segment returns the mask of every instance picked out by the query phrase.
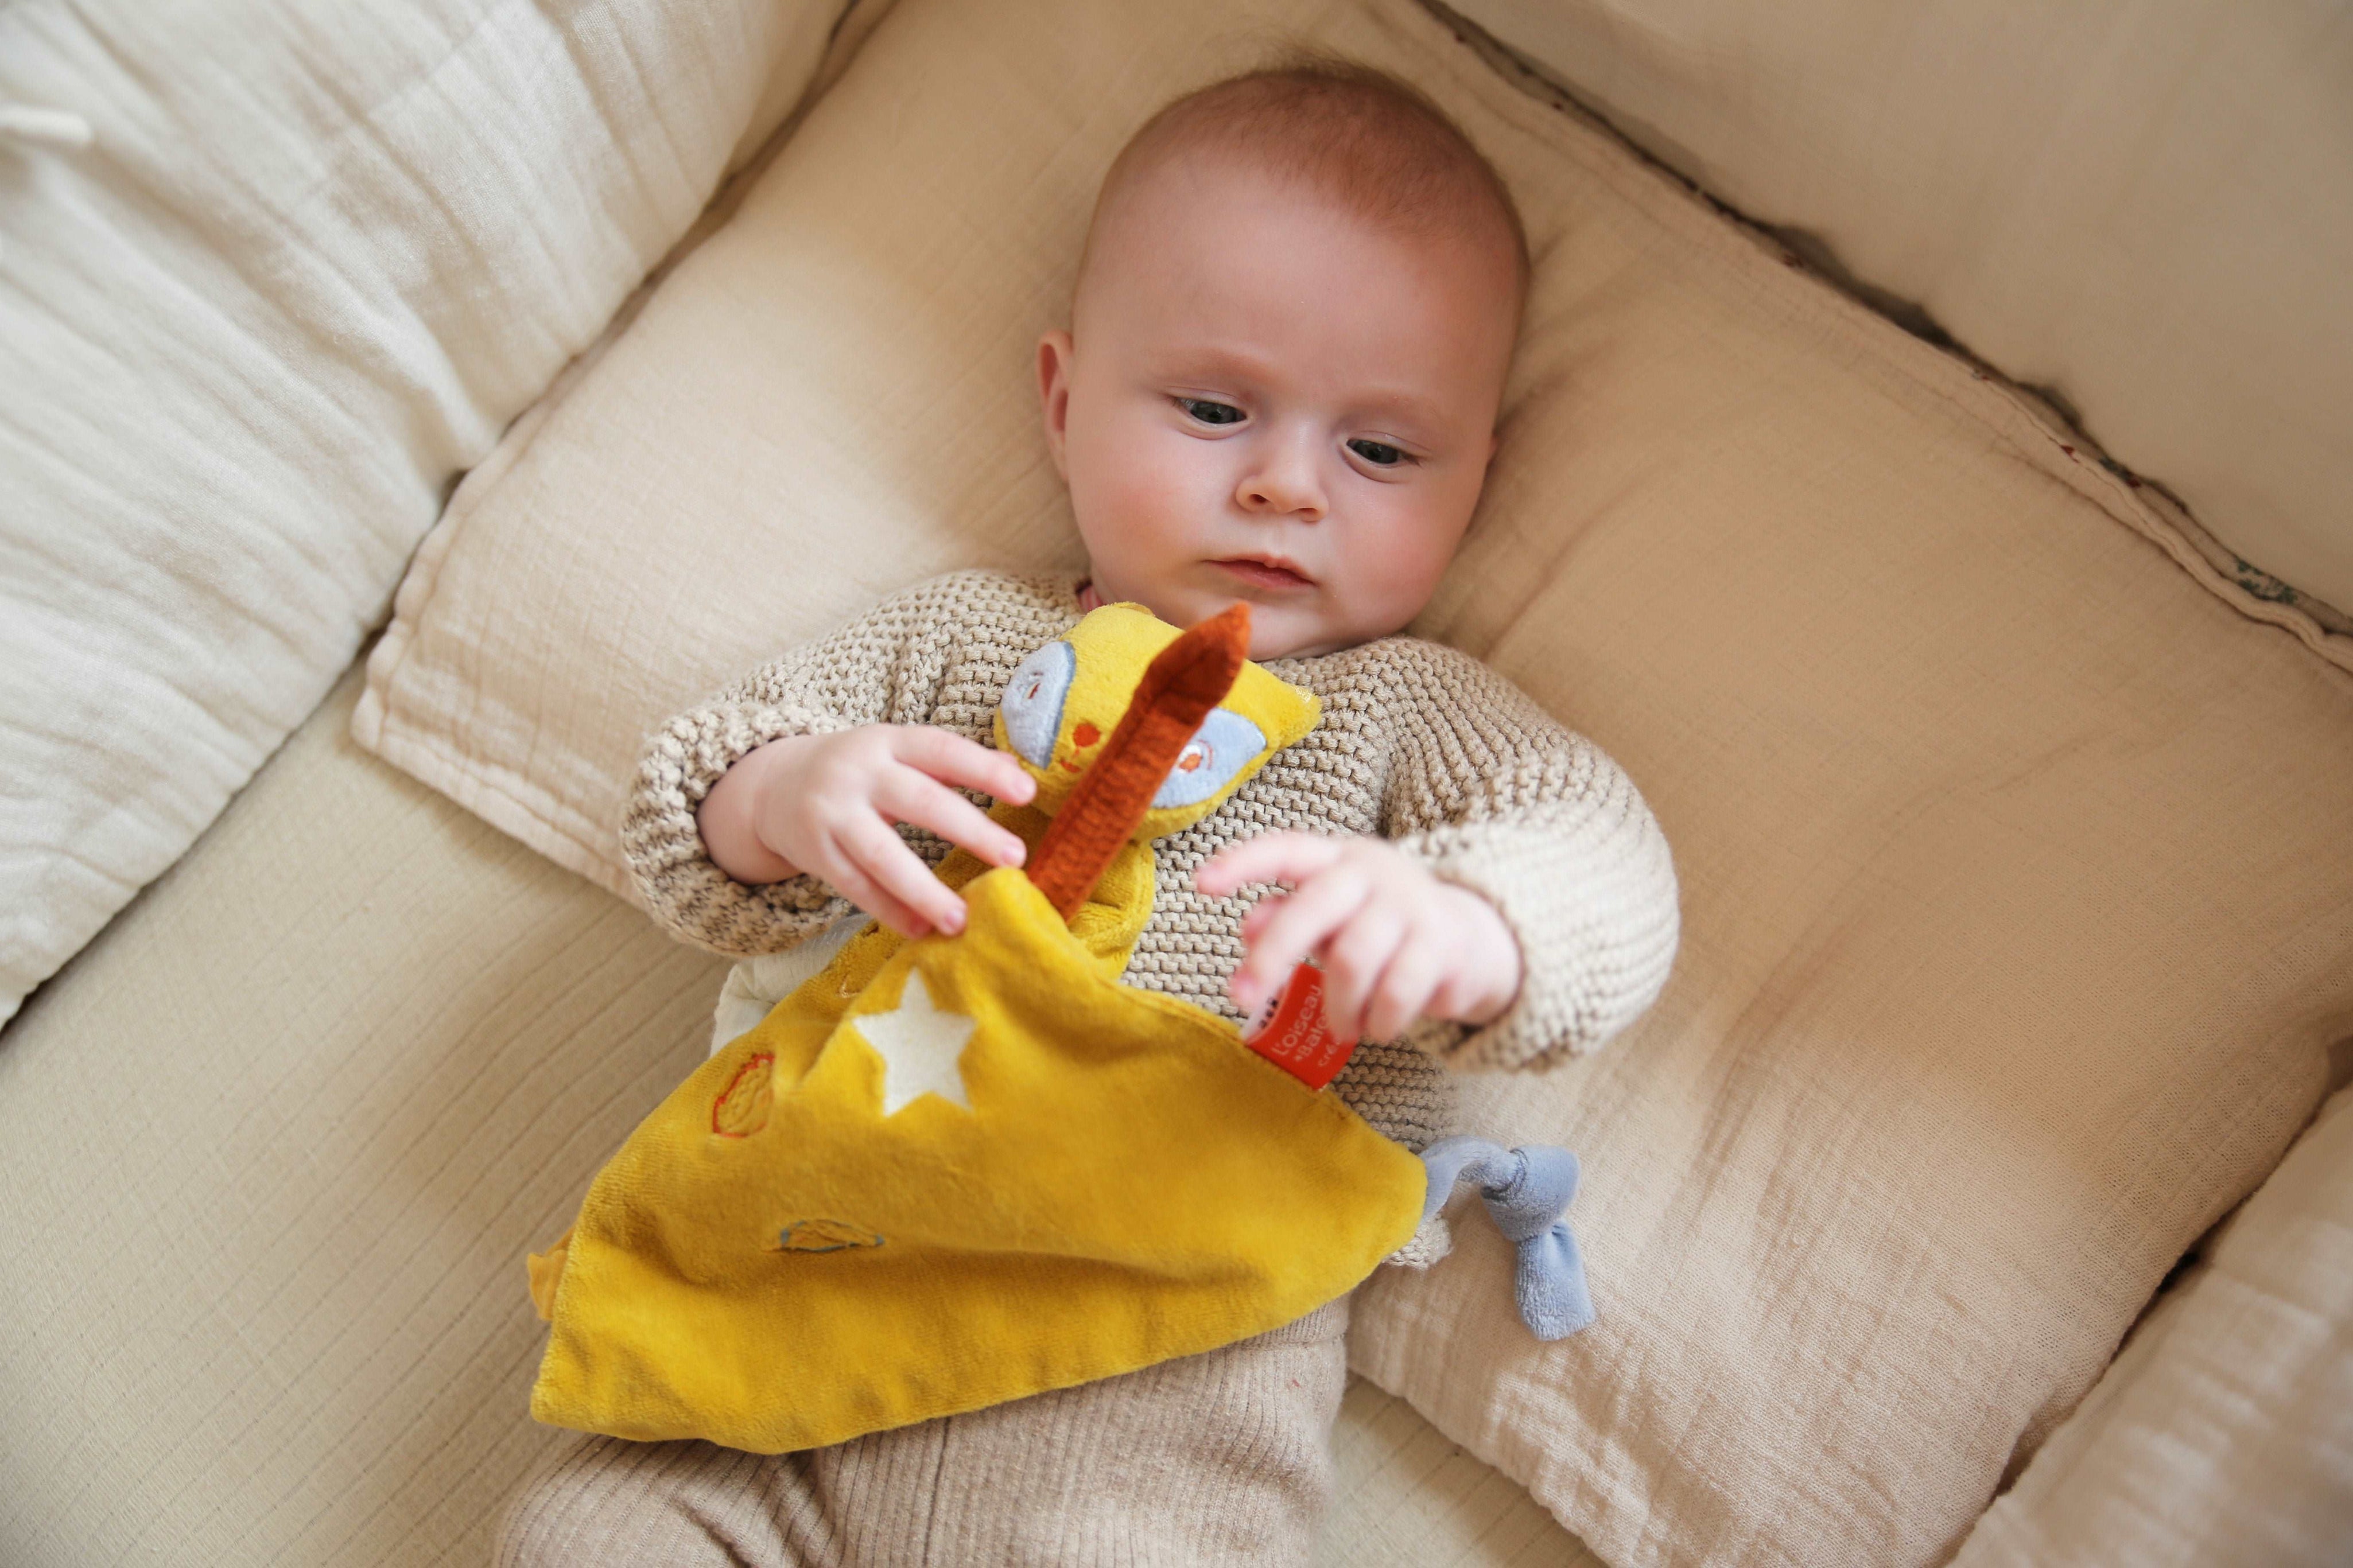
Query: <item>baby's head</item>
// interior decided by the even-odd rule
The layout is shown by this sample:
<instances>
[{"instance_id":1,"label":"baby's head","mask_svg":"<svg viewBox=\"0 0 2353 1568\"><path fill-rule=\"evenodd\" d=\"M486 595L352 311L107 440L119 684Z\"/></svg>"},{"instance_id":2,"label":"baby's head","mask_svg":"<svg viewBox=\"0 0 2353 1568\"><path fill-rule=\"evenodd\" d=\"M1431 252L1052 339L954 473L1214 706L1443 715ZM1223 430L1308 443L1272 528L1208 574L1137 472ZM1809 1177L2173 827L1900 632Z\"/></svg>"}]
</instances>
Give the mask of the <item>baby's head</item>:
<instances>
[{"instance_id":1,"label":"baby's head","mask_svg":"<svg viewBox=\"0 0 2353 1568\"><path fill-rule=\"evenodd\" d=\"M1038 353L1047 431L1103 598L1139 602L1173 625L1190 625L1240 599L1253 605L1252 657L1265 658L1350 647L1402 628L1427 602L1467 526L1494 447L1494 425L1527 279L1526 247L1515 210L1493 171L1447 118L1409 89L1369 69L1319 61L1238 77L1178 100L1145 125L1105 175L1082 260L1070 331L1047 333Z\"/></svg>"}]
</instances>

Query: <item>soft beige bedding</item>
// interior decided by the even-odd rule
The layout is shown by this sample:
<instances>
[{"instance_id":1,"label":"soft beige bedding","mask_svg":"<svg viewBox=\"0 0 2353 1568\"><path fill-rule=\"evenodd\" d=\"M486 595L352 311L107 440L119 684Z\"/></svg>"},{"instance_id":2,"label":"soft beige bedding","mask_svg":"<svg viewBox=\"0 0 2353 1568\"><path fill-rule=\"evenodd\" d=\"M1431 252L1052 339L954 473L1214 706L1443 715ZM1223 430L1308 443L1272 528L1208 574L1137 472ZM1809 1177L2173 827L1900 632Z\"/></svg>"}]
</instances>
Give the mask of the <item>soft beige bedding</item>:
<instances>
[{"instance_id":1,"label":"soft beige bedding","mask_svg":"<svg viewBox=\"0 0 2353 1568\"><path fill-rule=\"evenodd\" d=\"M1685 947L1660 1006L1606 1052L1553 1074L1467 1084L1467 1130L1576 1148L1587 1174L1574 1214L1602 1318L1587 1334L1539 1347L1510 1313L1506 1250L1478 1226L1428 1275L1377 1274L1352 1329L1353 1364L1513 1478L1612 1563L1930 1563L1957 1546L2005 1472L2082 1397L2173 1260L2268 1171L2320 1097L2327 1043L2353 1030L2353 645L2214 574L2165 508L2007 389L1831 292L1564 109L1518 90L1409 0L1107 9L1077 0L902 0L731 219L654 291L630 326L467 482L404 586L357 721L363 742L569 866L610 879L619 795L646 727L785 643L830 626L890 588L951 565L1071 563L1069 524L1036 427L1030 349L1059 315L1095 179L1129 129L1171 91L1255 59L1286 32L1408 72L1462 118L1522 199L1537 259L1498 464L1467 548L1419 626L1486 658L1625 763L1664 823L1685 890Z\"/></svg>"},{"instance_id":2,"label":"soft beige bedding","mask_svg":"<svg viewBox=\"0 0 2353 1568\"><path fill-rule=\"evenodd\" d=\"M2195 1267L2139 1326L2103 1381L1976 1527L1953 1568L2186 1568L2216 1562L2337 1568L2353 1556L2353 1089L2336 1094L2271 1178L2215 1237Z\"/></svg>"},{"instance_id":3,"label":"soft beige bedding","mask_svg":"<svg viewBox=\"0 0 2353 1568\"><path fill-rule=\"evenodd\" d=\"M164 6L146 0L26 0L0 6L0 108L42 110L84 134L56 142L0 135L0 1018L186 847L349 664L459 471L477 463L692 222L733 157L764 140L810 84L846 0L723 0L671 7L596 0L550 6L501 0L226 0Z\"/></svg>"},{"instance_id":4,"label":"soft beige bedding","mask_svg":"<svg viewBox=\"0 0 2353 1568\"><path fill-rule=\"evenodd\" d=\"M1931 322L2015 380L2052 389L2115 457L2179 494L2215 536L2214 563L2265 593L2317 596L2341 633L2353 628L2353 36L2337 7L2200 0L2137 6L2077 0L2001 6L1960 0L1453 0L1451 6L1570 87L1647 149L1756 221L1787 227L1913 321Z\"/></svg>"},{"instance_id":5,"label":"soft beige bedding","mask_svg":"<svg viewBox=\"0 0 2353 1568\"><path fill-rule=\"evenodd\" d=\"M29 1004L0 1047L0 1562L11 1568L89 1568L115 1563L384 1568L487 1563L496 1510L553 1433L530 1423L526 1403L544 1331L529 1306L522 1259L575 1213L589 1175L645 1110L701 1058L724 965L660 937L637 910L553 865L352 745L347 735L356 670L185 858ZM1333 1568L1551 1568L1590 1561L1524 1491L1440 1436L1401 1402L1359 1384L1345 1403L1337 1448L1342 1497L1320 1562Z\"/></svg>"},{"instance_id":6,"label":"soft beige bedding","mask_svg":"<svg viewBox=\"0 0 2353 1568\"><path fill-rule=\"evenodd\" d=\"M2174 1252L2260 1175L2316 1093L2320 1047L2353 1032L2347 879L2348 642L2217 574L2163 501L2102 472L2025 404L1819 292L1550 108L1505 91L1405 4L1115 8L905 0L914 19L677 290L498 447L413 575L367 734L414 770L565 863L608 876L607 814L638 727L746 660L934 564L1067 560L1019 371L1102 157L1160 92L1300 29L1425 74L1532 194L1546 270L1495 497L1428 629L1488 656L1630 762L1669 820L1692 897L1684 975L1640 1037L1557 1079L1474 1087L1484 1127L1577 1142L1607 1334L1535 1356L1486 1308L1504 1263L1478 1230L1430 1281L1387 1280L1363 1306L1358 1362L1413 1402L1356 1384L1345 1408L1330 1564L1594 1561L1489 1456L1625 1562L1923 1559L1957 1542L2010 1457L2064 1415ZM345 742L347 685L176 868L0 1036L0 1557L11 1563L480 1563L498 1499L545 1437L521 1413L539 1341L514 1259L561 1225L598 1162L700 1051L721 966ZM8 720L47 726L0 839L43 898L9 900L0 1013L192 837L344 659L452 467L472 459L682 225L742 138L724 121L784 112L775 65L814 66L814 31L627 31L600 9L445 2L383 13L426 51L376 48L371 90L305 100L287 140L353 161L322 172L206 132L306 70L311 6L270 8L284 30L131 28L106 5L0 9L0 92L90 112L99 162L9 151L8 284L57 308L43 374L0 386L0 416L74 437L0 474L12 637L49 638L0 679ZM1978 1531L1968 1561L2098 1560L2119 1540L2191 1559L2341 1541L2345 1279L2334 1250L2342 1110L2272 1207L2257 1203ZM2301 484L2302 427L2200 458L2257 500ZM707 573L644 571L647 540L693 563L723 526L745 594L712 604ZM576 190L482 152L536 137L580 156ZM77 443L133 407L181 416L135 449ZM28 38L86 26L87 97ZM185 380L164 386L136 353L163 322ZM2186 383L2149 380L2117 395L2173 419ZM191 246L174 205L252 223ZM320 309L282 321L255 305L311 287ZM502 68L565 90L506 92ZM441 115L441 90L499 115Z\"/></svg>"}]
</instances>

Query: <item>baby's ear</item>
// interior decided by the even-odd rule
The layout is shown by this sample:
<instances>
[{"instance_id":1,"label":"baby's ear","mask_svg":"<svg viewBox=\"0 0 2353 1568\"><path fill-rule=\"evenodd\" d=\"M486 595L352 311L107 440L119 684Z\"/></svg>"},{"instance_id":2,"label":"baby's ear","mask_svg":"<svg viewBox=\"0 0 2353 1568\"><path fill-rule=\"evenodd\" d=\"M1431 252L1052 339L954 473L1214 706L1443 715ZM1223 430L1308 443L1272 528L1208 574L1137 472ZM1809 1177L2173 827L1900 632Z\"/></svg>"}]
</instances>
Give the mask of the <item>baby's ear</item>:
<instances>
[{"instance_id":1,"label":"baby's ear","mask_svg":"<svg viewBox=\"0 0 2353 1568\"><path fill-rule=\"evenodd\" d=\"M1067 481L1064 455L1073 340L1068 331L1057 329L1041 335L1038 350L1038 371L1045 432L1055 465Z\"/></svg>"}]
</instances>

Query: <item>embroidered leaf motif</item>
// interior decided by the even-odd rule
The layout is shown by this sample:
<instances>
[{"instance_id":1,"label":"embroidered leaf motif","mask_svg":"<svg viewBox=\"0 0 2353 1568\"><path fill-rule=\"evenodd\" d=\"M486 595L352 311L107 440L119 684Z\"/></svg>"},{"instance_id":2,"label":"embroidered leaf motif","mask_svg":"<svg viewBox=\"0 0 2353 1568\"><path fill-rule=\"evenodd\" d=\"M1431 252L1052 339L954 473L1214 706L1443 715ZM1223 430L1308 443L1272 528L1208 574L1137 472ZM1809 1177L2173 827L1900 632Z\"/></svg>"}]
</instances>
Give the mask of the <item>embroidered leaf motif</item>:
<instances>
[{"instance_id":1,"label":"embroidered leaf motif","mask_svg":"<svg viewBox=\"0 0 2353 1568\"><path fill-rule=\"evenodd\" d=\"M796 1221L783 1229L776 1243L768 1250L810 1252L829 1252L853 1247L871 1247L882 1245L883 1238L876 1233L845 1221L828 1218L813 1218Z\"/></svg>"},{"instance_id":2,"label":"embroidered leaf motif","mask_svg":"<svg viewBox=\"0 0 2353 1568\"><path fill-rule=\"evenodd\" d=\"M767 1124L772 1103L772 1053L762 1052L749 1058L713 1104L712 1115L712 1131L719 1136L739 1138L759 1131Z\"/></svg>"}]
</instances>

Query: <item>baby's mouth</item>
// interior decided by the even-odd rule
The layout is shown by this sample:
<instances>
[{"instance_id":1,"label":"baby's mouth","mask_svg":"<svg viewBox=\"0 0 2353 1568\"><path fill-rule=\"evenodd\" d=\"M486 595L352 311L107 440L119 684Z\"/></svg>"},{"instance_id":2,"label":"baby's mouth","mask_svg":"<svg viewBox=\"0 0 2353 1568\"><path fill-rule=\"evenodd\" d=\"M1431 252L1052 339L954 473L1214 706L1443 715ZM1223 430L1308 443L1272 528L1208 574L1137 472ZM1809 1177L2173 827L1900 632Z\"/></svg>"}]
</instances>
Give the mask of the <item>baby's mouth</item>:
<instances>
[{"instance_id":1,"label":"baby's mouth","mask_svg":"<svg viewBox=\"0 0 2353 1568\"><path fill-rule=\"evenodd\" d=\"M1288 561L1279 557L1235 557L1215 560L1209 563L1242 582L1262 590L1281 591L1299 591L1314 588L1314 580Z\"/></svg>"}]
</instances>

